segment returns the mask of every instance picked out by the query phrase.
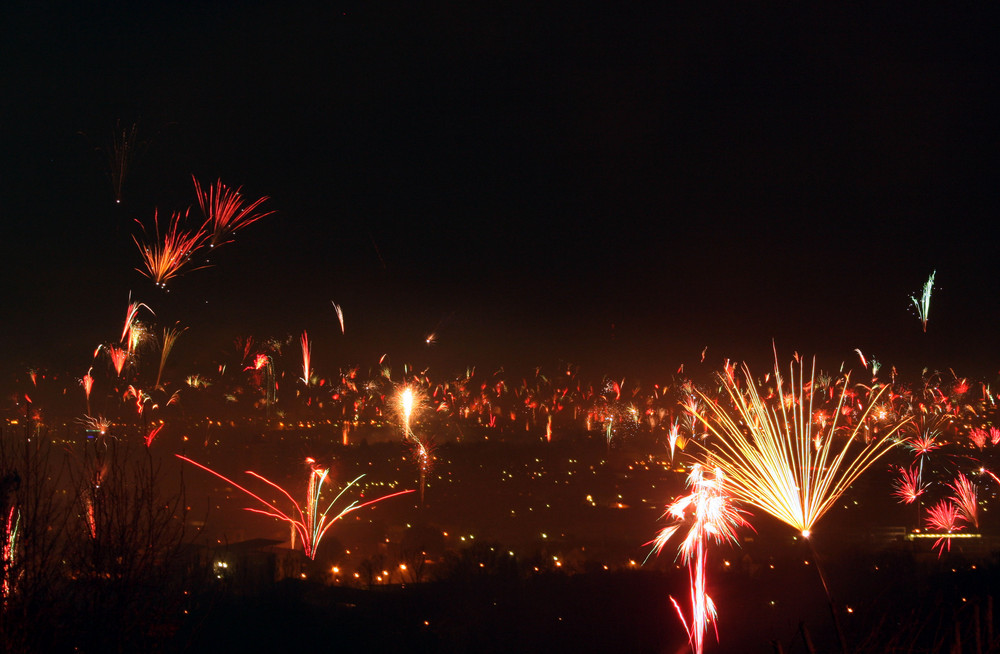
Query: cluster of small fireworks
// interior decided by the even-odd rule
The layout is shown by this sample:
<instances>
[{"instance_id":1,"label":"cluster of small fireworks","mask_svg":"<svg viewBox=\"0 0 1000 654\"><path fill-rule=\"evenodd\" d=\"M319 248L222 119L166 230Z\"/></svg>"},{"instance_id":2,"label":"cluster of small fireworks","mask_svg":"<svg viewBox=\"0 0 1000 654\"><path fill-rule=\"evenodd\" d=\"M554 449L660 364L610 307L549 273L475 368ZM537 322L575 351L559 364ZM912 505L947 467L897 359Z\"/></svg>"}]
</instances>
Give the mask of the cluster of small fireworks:
<instances>
[{"instance_id":1,"label":"cluster of small fireworks","mask_svg":"<svg viewBox=\"0 0 1000 654\"><path fill-rule=\"evenodd\" d=\"M232 190L219 181L204 192L198 181L193 177L196 195L205 220L196 227L186 226L190 211L173 213L165 232L161 234L157 210L154 214L152 235L141 221L136 220L142 229L144 238L133 237L141 255L143 267L136 269L162 288L188 268L195 264L195 255L204 245L211 249L230 242L235 232L273 213L257 211L261 204L267 200L266 196L245 205L239 189Z\"/></svg>"}]
</instances>

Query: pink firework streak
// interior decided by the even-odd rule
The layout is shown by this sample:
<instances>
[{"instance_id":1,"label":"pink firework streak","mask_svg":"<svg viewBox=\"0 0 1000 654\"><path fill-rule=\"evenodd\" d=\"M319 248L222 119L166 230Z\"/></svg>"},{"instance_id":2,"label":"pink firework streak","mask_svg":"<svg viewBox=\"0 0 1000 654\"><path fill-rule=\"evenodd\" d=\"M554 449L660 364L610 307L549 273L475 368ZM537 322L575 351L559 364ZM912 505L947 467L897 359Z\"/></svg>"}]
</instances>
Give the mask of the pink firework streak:
<instances>
[{"instance_id":1,"label":"pink firework streak","mask_svg":"<svg viewBox=\"0 0 1000 654\"><path fill-rule=\"evenodd\" d=\"M108 347L109 355L111 359L118 376L122 375L123 368L128 356L128 351L124 349L113 346Z\"/></svg>"},{"instance_id":2,"label":"pink firework streak","mask_svg":"<svg viewBox=\"0 0 1000 654\"><path fill-rule=\"evenodd\" d=\"M663 529L653 542L655 551L659 554L669 540L681 527L689 511L694 519L684 539L679 547L679 553L688 565L691 588L692 613L690 622L685 619L683 611L674 598L670 598L689 636L689 641L695 654L703 652L705 634L709 622L715 623L717 615L715 605L706 592L706 575L705 570L707 559L706 541L711 538L717 543L736 540L736 528L750 525L743 517L745 513L732 506L731 497L723 488L724 476L717 468L712 478L706 477L700 464L696 464L689 475L688 482L691 493L676 500L668 507L664 515L673 517L677 522Z\"/></svg>"},{"instance_id":3,"label":"pink firework streak","mask_svg":"<svg viewBox=\"0 0 1000 654\"><path fill-rule=\"evenodd\" d=\"M302 380L306 386L310 386L311 372L311 346L308 340L307 332L303 331L301 339L302 360L303 368L303 373Z\"/></svg>"},{"instance_id":4,"label":"pink firework streak","mask_svg":"<svg viewBox=\"0 0 1000 654\"><path fill-rule=\"evenodd\" d=\"M928 528L947 534L953 533L964 528L957 523L960 518L960 510L954 503L946 499L940 501L928 510L925 523ZM938 548L939 559L946 547L950 553L950 539L945 534L934 543L933 548Z\"/></svg>"},{"instance_id":5,"label":"pink firework streak","mask_svg":"<svg viewBox=\"0 0 1000 654\"><path fill-rule=\"evenodd\" d=\"M896 490L893 494L903 502L909 504L913 502L926 491L926 485L921 483L921 473L919 468L912 466L908 470L898 466L899 478L892 484Z\"/></svg>"},{"instance_id":6,"label":"pink firework streak","mask_svg":"<svg viewBox=\"0 0 1000 654\"><path fill-rule=\"evenodd\" d=\"M325 510L321 510L321 501L322 487L329 474L329 470L313 465L312 459L306 459L311 466L306 500L304 507L300 507L288 492L275 483L252 471L244 471L249 475L263 482L279 492L292 503L294 510L291 515L275 507L263 498L215 471L182 455L175 456L225 481L267 507L266 509L246 508L246 510L268 516L288 523L302 541L304 552L310 559L314 559L321 540L334 524L349 513L393 497L413 492L413 489L393 493L361 504L357 500L333 514L334 504L342 497L345 492L359 481L364 475L359 476L345 486L328 505Z\"/></svg>"},{"instance_id":7,"label":"pink firework streak","mask_svg":"<svg viewBox=\"0 0 1000 654\"><path fill-rule=\"evenodd\" d=\"M144 441L147 448L150 447L153 441L163 428L165 425L161 424L156 427L151 429L148 434L144 436Z\"/></svg>"},{"instance_id":8,"label":"pink firework streak","mask_svg":"<svg viewBox=\"0 0 1000 654\"><path fill-rule=\"evenodd\" d=\"M928 430L917 435L907 439L904 442L905 447L913 452L916 457L928 454L939 447L936 441L936 437L939 433L935 430Z\"/></svg>"}]
</instances>

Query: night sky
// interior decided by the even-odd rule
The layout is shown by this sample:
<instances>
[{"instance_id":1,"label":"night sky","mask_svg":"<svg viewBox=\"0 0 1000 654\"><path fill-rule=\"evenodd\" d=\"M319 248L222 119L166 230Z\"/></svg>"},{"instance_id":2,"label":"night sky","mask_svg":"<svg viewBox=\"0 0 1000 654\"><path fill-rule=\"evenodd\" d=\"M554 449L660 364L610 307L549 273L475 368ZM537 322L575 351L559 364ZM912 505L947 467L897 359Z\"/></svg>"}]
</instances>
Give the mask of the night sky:
<instances>
[{"instance_id":1,"label":"night sky","mask_svg":"<svg viewBox=\"0 0 1000 654\"><path fill-rule=\"evenodd\" d=\"M604 373L670 375L682 363L719 368L725 358L767 362L774 338L781 354L817 354L826 368L857 364L854 347L913 376L925 365L991 378L1000 366L1000 258L991 230L997 220L996 23L984 12L899 4L877 8L708 6L698 3L450 3L333 1L309 9L259 2L139 3L115 10L74 3L8 2L0 18L0 214L3 220L0 370L5 376L38 364L82 375L96 346L120 333L129 294L157 311L156 323L187 325L186 355L206 363L238 337L310 333L317 369L375 361L382 355L447 374L467 365L544 366L567 360ZM136 224L195 204L191 174L207 184L218 178L277 210L213 255L210 268L188 272L165 295L137 272ZM105 156L117 121L137 125L141 146L128 172L122 205L115 205ZM926 335L909 301L934 269L937 278ZM331 300L343 306L347 335L341 335Z\"/></svg>"}]
</instances>

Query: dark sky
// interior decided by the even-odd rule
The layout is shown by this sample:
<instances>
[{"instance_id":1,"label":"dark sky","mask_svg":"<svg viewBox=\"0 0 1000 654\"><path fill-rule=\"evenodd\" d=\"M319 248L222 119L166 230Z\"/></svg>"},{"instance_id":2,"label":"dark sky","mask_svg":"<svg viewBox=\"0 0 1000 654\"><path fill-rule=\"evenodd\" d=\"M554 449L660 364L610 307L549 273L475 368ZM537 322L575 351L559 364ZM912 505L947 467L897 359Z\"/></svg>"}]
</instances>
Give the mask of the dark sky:
<instances>
[{"instance_id":1,"label":"dark sky","mask_svg":"<svg viewBox=\"0 0 1000 654\"><path fill-rule=\"evenodd\" d=\"M902 4L877 8L706 6L701 3L507 3L333 2L316 9L259 2L138 3L118 9L40 2L6 4L0 23L0 202L3 226L1 367L5 374L31 364L83 372L95 345L119 332L129 293L153 307L160 323L188 325L189 356L209 359L239 335L311 334L318 366L370 362L382 354L447 373L464 364L544 364L566 359L604 369L670 373L709 346L708 364L718 368L724 357L767 359L774 338L783 352L818 353L831 368L856 348L916 375L924 364L991 376L1000 368L998 252L991 230L997 218L996 22L986 13ZM207 184L218 177L277 210L213 256L211 268L186 273L165 296L137 272L136 222L193 205L192 173ZM142 147L128 170L122 206L114 205L105 154L117 121L137 124ZM933 269L938 275L927 334L923 334L910 302ZM348 333L342 337L330 301L342 304ZM434 330L439 341L429 349L422 342Z\"/></svg>"}]
</instances>

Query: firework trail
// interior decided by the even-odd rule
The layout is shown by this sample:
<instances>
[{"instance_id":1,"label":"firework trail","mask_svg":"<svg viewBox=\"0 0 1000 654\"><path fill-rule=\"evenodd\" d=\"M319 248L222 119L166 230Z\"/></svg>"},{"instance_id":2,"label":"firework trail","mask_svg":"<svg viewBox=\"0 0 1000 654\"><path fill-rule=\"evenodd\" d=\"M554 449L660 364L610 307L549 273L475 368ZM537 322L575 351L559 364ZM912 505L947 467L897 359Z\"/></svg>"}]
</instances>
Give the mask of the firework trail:
<instances>
[{"instance_id":1,"label":"firework trail","mask_svg":"<svg viewBox=\"0 0 1000 654\"><path fill-rule=\"evenodd\" d=\"M115 202L119 205L123 198L123 188L128 170L134 155L137 144L137 127L134 123L126 128L118 120L112 139L111 149L108 153L110 170L110 175Z\"/></svg>"},{"instance_id":2,"label":"firework trail","mask_svg":"<svg viewBox=\"0 0 1000 654\"><path fill-rule=\"evenodd\" d=\"M406 386L399 392L397 401L399 409L402 414L404 427L404 440L412 442L413 454L419 470L420 478L420 507L424 506L424 496L427 472L429 471L433 461L433 444L430 438L422 439L414 432L411 426L411 419L419 400L418 396L411 386Z\"/></svg>"},{"instance_id":3,"label":"firework trail","mask_svg":"<svg viewBox=\"0 0 1000 654\"><path fill-rule=\"evenodd\" d=\"M415 400L414 391L408 385L400 392L399 399L400 408L403 414L404 422L404 439L412 437L412 431L410 427L410 421L414 407Z\"/></svg>"},{"instance_id":4,"label":"firework trail","mask_svg":"<svg viewBox=\"0 0 1000 654\"><path fill-rule=\"evenodd\" d=\"M162 375L168 358L176 341L187 328L180 329L176 326L171 328L164 328L162 342L161 353L157 377L154 387L161 388Z\"/></svg>"},{"instance_id":5,"label":"firework trail","mask_svg":"<svg viewBox=\"0 0 1000 654\"><path fill-rule=\"evenodd\" d=\"M426 482L426 476L433 465L433 458L434 444L431 438L421 439L413 435L413 452L419 471L419 497L421 509L423 508Z\"/></svg>"},{"instance_id":6,"label":"firework trail","mask_svg":"<svg viewBox=\"0 0 1000 654\"><path fill-rule=\"evenodd\" d=\"M687 621L682 610L674 598L670 598L689 636L689 641L695 654L702 654L704 643L704 637L709 623L715 623L717 615L715 606L706 591L707 540L711 539L718 543L736 541L736 528L750 526L743 516L743 512L734 507L730 496L724 488L724 473L717 468L712 478L706 476L701 465L696 463L687 480L691 493L676 500L667 508L664 517L671 516L676 522L664 528L653 541L655 552L659 554L673 535L679 531L689 513L693 518L684 539L679 546L679 553L688 565L691 597L691 619Z\"/></svg>"},{"instance_id":7,"label":"firework trail","mask_svg":"<svg viewBox=\"0 0 1000 654\"><path fill-rule=\"evenodd\" d=\"M87 410L87 414L90 414L90 397L94 382L94 378L90 374L93 368L91 367L85 375L79 380L85 392Z\"/></svg>"},{"instance_id":8,"label":"firework trail","mask_svg":"<svg viewBox=\"0 0 1000 654\"><path fill-rule=\"evenodd\" d=\"M974 428L970 430L969 437L973 443L981 452L985 447L988 436L987 432L983 429L979 428Z\"/></svg>"},{"instance_id":9,"label":"firework trail","mask_svg":"<svg viewBox=\"0 0 1000 654\"><path fill-rule=\"evenodd\" d=\"M208 247L213 248L232 241L230 236L239 230L275 212L273 211L257 212L259 206L269 199L265 196L245 206L240 192L242 187L233 189L226 186L219 180L204 192L196 177L192 176L199 205L206 220L202 229L208 234Z\"/></svg>"},{"instance_id":10,"label":"firework trail","mask_svg":"<svg viewBox=\"0 0 1000 654\"><path fill-rule=\"evenodd\" d=\"M136 268L136 270L153 281L158 287L165 288L167 283L178 275L190 262L194 253L206 242L208 235L202 228L192 232L182 229L181 220L187 214L174 213L170 219L166 233L161 237L158 220L158 212L154 212L154 237L152 241L141 242L137 237L132 237L139 250L145 269ZM145 227L140 221L136 220L142 226L144 235L146 235Z\"/></svg>"},{"instance_id":11,"label":"firework trail","mask_svg":"<svg viewBox=\"0 0 1000 654\"><path fill-rule=\"evenodd\" d=\"M302 359L302 365L303 375L300 379L304 382L307 387L310 386L311 380L311 346L308 340L307 332L304 330L300 340L301 345Z\"/></svg>"},{"instance_id":12,"label":"firework trail","mask_svg":"<svg viewBox=\"0 0 1000 654\"><path fill-rule=\"evenodd\" d=\"M323 486L329 476L329 469L316 466L314 460L309 457L310 472L305 503L301 508L286 490L261 475L252 471L246 471L247 474L271 487L292 503L295 512L284 512L260 496L217 472L193 460L181 455L175 456L221 479L249 496L267 508L261 509L246 507L247 511L261 514L288 523L301 540L304 552L310 559L314 559L318 548L323 538L333 525L349 513L393 497L413 492L413 489L393 493L360 504L356 499L345 507L334 512L334 506L347 491L365 476L359 476L343 487L330 503L323 509L322 494Z\"/></svg>"},{"instance_id":13,"label":"firework trail","mask_svg":"<svg viewBox=\"0 0 1000 654\"><path fill-rule=\"evenodd\" d=\"M332 306L333 306L337 316L341 328L342 334L345 334L345 329L343 312L341 306L331 301Z\"/></svg>"},{"instance_id":14,"label":"firework trail","mask_svg":"<svg viewBox=\"0 0 1000 654\"><path fill-rule=\"evenodd\" d=\"M921 322L923 331L926 333L929 314L930 301L934 283L936 271L932 271L927 281L924 285L922 291L919 301L915 296L909 296L916 309L919 318Z\"/></svg>"}]
</instances>

